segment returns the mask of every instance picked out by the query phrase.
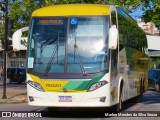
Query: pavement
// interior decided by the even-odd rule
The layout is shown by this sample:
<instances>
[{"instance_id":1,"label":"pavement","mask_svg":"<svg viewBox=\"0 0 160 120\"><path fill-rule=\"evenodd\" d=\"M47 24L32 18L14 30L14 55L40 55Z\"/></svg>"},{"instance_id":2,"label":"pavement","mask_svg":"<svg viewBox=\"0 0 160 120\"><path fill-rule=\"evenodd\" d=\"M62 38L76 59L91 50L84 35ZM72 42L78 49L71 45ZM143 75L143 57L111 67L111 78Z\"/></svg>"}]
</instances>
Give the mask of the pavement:
<instances>
[{"instance_id":1,"label":"pavement","mask_svg":"<svg viewBox=\"0 0 160 120\"><path fill-rule=\"evenodd\" d=\"M0 84L0 104L11 104L26 103L27 101L27 92L26 85L25 83L21 84L13 83L15 84L7 84L6 89L6 97L8 98L4 99L2 98L4 94L3 91L3 85Z\"/></svg>"}]
</instances>

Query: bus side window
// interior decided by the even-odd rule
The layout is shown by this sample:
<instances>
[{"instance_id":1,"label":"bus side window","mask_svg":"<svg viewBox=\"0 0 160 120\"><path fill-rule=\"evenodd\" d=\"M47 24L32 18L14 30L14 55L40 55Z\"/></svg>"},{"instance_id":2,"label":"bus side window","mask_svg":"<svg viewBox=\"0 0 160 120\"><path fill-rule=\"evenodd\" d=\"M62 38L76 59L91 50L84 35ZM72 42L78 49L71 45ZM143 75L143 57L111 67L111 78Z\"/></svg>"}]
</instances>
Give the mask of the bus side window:
<instances>
[{"instance_id":1,"label":"bus side window","mask_svg":"<svg viewBox=\"0 0 160 120\"><path fill-rule=\"evenodd\" d=\"M112 66L111 64L112 67L110 68L115 69L117 69L118 59L118 49L114 49L116 50L111 50L111 62Z\"/></svg>"},{"instance_id":2,"label":"bus side window","mask_svg":"<svg viewBox=\"0 0 160 120\"><path fill-rule=\"evenodd\" d=\"M110 54L111 52L111 80L117 79L116 78L118 70L117 68L118 64L118 48L114 50L111 50Z\"/></svg>"}]
</instances>

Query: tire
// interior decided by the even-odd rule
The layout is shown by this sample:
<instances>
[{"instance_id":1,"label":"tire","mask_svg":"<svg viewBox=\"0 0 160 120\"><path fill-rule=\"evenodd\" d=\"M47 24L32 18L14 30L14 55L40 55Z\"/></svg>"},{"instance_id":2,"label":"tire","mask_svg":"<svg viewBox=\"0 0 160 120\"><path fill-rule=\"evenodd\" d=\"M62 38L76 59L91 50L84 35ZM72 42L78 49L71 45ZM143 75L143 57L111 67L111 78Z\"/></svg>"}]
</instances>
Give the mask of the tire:
<instances>
[{"instance_id":1,"label":"tire","mask_svg":"<svg viewBox=\"0 0 160 120\"><path fill-rule=\"evenodd\" d=\"M119 101L119 102L116 107L116 112L121 112L123 107L123 103L122 99L123 95L122 92L123 94L123 81L120 86L122 86L120 88Z\"/></svg>"},{"instance_id":2,"label":"tire","mask_svg":"<svg viewBox=\"0 0 160 120\"><path fill-rule=\"evenodd\" d=\"M143 93L144 91L144 87L142 83L142 82L141 80L140 89L140 94L137 98L137 102L139 103L142 102Z\"/></svg>"},{"instance_id":3,"label":"tire","mask_svg":"<svg viewBox=\"0 0 160 120\"><path fill-rule=\"evenodd\" d=\"M145 93L145 80L143 80L142 88L142 92Z\"/></svg>"},{"instance_id":4,"label":"tire","mask_svg":"<svg viewBox=\"0 0 160 120\"><path fill-rule=\"evenodd\" d=\"M122 103L122 93L119 94L121 94L119 98L119 102L117 106L117 112L120 112L121 111L123 106Z\"/></svg>"},{"instance_id":5,"label":"tire","mask_svg":"<svg viewBox=\"0 0 160 120\"><path fill-rule=\"evenodd\" d=\"M141 80L140 89L140 96L143 96L143 82Z\"/></svg>"}]
</instances>

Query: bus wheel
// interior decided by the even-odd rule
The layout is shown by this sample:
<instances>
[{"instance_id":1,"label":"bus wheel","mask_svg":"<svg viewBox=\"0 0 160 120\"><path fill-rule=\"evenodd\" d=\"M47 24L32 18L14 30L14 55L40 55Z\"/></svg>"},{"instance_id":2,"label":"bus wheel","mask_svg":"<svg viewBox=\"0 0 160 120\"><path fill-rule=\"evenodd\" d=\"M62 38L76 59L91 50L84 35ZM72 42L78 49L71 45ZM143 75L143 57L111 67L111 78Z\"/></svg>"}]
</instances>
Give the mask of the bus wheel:
<instances>
[{"instance_id":1,"label":"bus wheel","mask_svg":"<svg viewBox=\"0 0 160 120\"><path fill-rule=\"evenodd\" d=\"M137 101L138 103L142 102L143 90L143 85L141 80L140 88L140 92L138 98L137 96Z\"/></svg>"},{"instance_id":2,"label":"bus wheel","mask_svg":"<svg viewBox=\"0 0 160 120\"><path fill-rule=\"evenodd\" d=\"M160 87L158 83L156 81L155 84L155 89L157 92L160 91Z\"/></svg>"},{"instance_id":3,"label":"bus wheel","mask_svg":"<svg viewBox=\"0 0 160 120\"><path fill-rule=\"evenodd\" d=\"M142 90L144 94L145 92L145 80L143 80Z\"/></svg>"},{"instance_id":4,"label":"bus wheel","mask_svg":"<svg viewBox=\"0 0 160 120\"><path fill-rule=\"evenodd\" d=\"M122 86L121 86L119 99L119 102L116 108L116 111L119 112L121 111L123 106L122 95Z\"/></svg>"},{"instance_id":5,"label":"bus wheel","mask_svg":"<svg viewBox=\"0 0 160 120\"><path fill-rule=\"evenodd\" d=\"M122 109L122 92L119 98L119 111L123 110Z\"/></svg>"},{"instance_id":6,"label":"bus wheel","mask_svg":"<svg viewBox=\"0 0 160 120\"><path fill-rule=\"evenodd\" d=\"M143 90L143 85L141 81L140 89L140 93L139 102L142 102Z\"/></svg>"}]
</instances>

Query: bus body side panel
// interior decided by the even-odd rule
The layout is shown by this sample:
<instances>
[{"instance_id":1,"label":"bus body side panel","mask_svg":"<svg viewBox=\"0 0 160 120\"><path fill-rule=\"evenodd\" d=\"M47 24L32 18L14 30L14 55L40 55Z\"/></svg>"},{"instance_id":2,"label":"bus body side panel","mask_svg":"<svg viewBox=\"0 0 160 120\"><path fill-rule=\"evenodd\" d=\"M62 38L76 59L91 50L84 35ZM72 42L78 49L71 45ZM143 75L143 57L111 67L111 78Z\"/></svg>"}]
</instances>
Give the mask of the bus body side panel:
<instances>
[{"instance_id":1,"label":"bus body side panel","mask_svg":"<svg viewBox=\"0 0 160 120\"><path fill-rule=\"evenodd\" d=\"M145 89L146 92L147 84L147 68L148 70L147 55L145 54L145 50L147 47L147 41L145 33L140 29L135 21L125 12L121 9L122 8L117 7L118 19L119 40L119 71L124 81L124 86L126 86L125 89L124 94L128 94L128 98L126 98L126 100L140 95L140 88L142 85Z\"/></svg>"}]
</instances>

